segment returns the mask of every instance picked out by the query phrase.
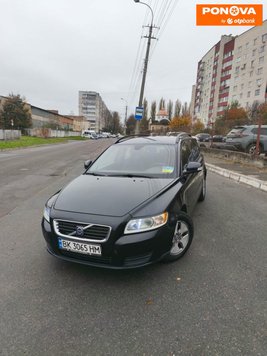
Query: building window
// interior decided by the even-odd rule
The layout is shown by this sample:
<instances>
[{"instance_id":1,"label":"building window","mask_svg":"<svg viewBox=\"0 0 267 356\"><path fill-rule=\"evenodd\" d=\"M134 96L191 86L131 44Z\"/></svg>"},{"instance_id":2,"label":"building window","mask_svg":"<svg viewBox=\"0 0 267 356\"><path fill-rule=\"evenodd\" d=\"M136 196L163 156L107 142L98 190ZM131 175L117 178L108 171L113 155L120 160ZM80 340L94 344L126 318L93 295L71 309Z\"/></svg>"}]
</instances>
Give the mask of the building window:
<instances>
[{"instance_id":1,"label":"building window","mask_svg":"<svg viewBox=\"0 0 267 356\"><path fill-rule=\"evenodd\" d=\"M256 61L252 60L251 63L251 68L255 67L254 66L254 62Z\"/></svg>"},{"instance_id":2,"label":"building window","mask_svg":"<svg viewBox=\"0 0 267 356\"><path fill-rule=\"evenodd\" d=\"M253 71L250 71L250 74L249 74L251 78L253 75Z\"/></svg>"},{"instance_id":3,"label":"building window","mask_svg":"<svg viewBox=\"0 0 267 356\"><path fill-rule=\"evenodd\" d=\"M259 49L259 53L263 53L265 48L264 44L263 47L262 45Z\"/></svg>"},{"instance_id":4,"label":"building window","mask_svg":"<svg viewBox=\"0 0 267 356\"><path fill-rule=\"evenodd\" d=\"M236 60L236 63L240 62L241 58L242 57L238 57Z\"/></svg>"},{"instance_id":5,"label":"building window","mask_svg":"<svg viewBox=\"0 0 267 356\"><path fill-rule=\"evenodd\" d=\"M256 82L256 83L259 87L262 83L262 79L257 79Z\"/></svg>"},{"instance_id":6,"label":"building window","mask_svg":"<svg viewBox=\"0 0 267 356\"><path fill-rule=\"evenodd\" d=\"M237 86L236 84L233 88L233 91L236 92L237 90Z\"/></svg>"},{"instance_id":7,"label":"building window","mask_svg":"<svg viewBox=\"0 0 267 356\"><path fill-rule=\"evenodd\" d=\"M267 33L266 33L262 35L262 42L266 42L267 40Z\"/></svg>"},{"instance_id":8,"label":"building window","mask_svg":"<svg viewBox=\"0 0 267 356\"><path fill-rule=\"evenodd\" d=\"M260 94L260 89L256 89L258 90L255 90L255 96L259 96Z\"/></svg>"},{"instance_id":9,"label":"building window","mask_svg":"<svg viewBox=\"0 0 267 356\"><path fill-rule=\"evenodd\" d=\"M238 48L238 52L241 52L242 50L242 46L239 46Z\"/></svg>"},{"instance_id":10,"label":"building window","mask_svg":"<svg viewBox=\"0 0 267 356\"><path fill-rule=\"evenodd\" d=\"M251 94L251 92L249 90L247 93L247 97L249 98Z\"/></svg>"},{"instance_id":11,"label":"building window","mask_svg":"<svg viewBox=\"0 0 267 356\"><path fill-rule=\"evenodd\" d=\"M259 64L265 63L264 62L264 56L263 56L259 58Z\"/></svg>"},{"instance_id":12,"label":"building window","mask_svg":"<svg viewBox=\"0 0 267 356\"><path fill-rule=\"evenodd\" d=\"M257 38L255 38L253 42L254 45L258 44L257 43Z\"/></svg>"},{"instance_id":13,"label":"building window","mask_svg":"<svg viewBox=\"0 0 267 356\"><path fill-rule=\"evenodd\" d=\"M248 83L248 87L251 88L252 82L250 80Z\"/></svg>"},{"instance_id":14,"label":"building window","mask_svg":"<svg viewBox=\"0 0 267 356\"><path fill-rule=\"evenodd\" d=\"M249 42L247 42L246 45L246 50L249 46Z\"/></svg>"},{"instance_id":15,"label":"building window","mask_svg":"<svg viewBox=\"0 0 267 356\"><path fill-rule=\"evenodd\" d=\"M242 99L243 95L243 93L240 93L240 97L239 95L240 99Z\"/></svg>"},{"instance_id":16,"label":"building window","mask_svg":"<svg viewBox=\"0 0 267 356\"><path fill-rule=\"evenodd\" d=\"M245 89L244 88L244 84L242 82L241 86L241 90Z\"/></svg>"},{"instance_id":17,"label":"building window","mask_svg":"<svg viewBox=\"0 0 267 356\"><path fill-rule=\"evenodd\" d=\"M252 54L252 56L255 56L256 52L256 49L253 49Z\"/></svg>"}]
</instances>

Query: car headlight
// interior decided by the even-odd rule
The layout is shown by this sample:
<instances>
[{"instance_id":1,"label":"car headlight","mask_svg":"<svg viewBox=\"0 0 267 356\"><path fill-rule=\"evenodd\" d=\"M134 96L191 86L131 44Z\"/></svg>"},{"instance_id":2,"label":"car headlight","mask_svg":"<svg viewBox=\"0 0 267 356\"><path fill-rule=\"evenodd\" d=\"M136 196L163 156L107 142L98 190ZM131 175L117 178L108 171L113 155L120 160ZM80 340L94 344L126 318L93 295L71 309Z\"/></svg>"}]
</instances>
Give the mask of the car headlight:
<instances>
[{"instance_id":1,"label":"car headlight","mask_svg":"<svg viewBox=\"0 0 267 356\"><path fill-rule=\"evenodd\" d=\"M51 209L47 206L45 206L43 215L44 219L48 222L50 222L50 213Z\"/></svg>"},{"instance_id":2,"label":"car headlight","mask_svg":"<svg viewBox=\"0 0 267 356\"><path fill-rule=\"evenodd\" d=\"M164 213L153 217L149 217L137 219L133 219L128 222L125 228L124 234L125 233L126 234L137 233L152 230L158 228L162 226L167 222L168 218L168 214L169 213L165 212Z\"/></svg>"}]
</instances>

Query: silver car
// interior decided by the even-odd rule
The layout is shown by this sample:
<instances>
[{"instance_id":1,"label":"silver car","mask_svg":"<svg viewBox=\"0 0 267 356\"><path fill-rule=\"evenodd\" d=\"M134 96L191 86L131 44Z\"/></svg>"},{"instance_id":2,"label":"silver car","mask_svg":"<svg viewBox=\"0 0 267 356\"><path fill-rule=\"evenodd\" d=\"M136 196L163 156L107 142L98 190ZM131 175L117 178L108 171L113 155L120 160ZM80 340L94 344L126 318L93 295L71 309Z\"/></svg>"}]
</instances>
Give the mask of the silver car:
<instances>
[{"instance_id":1,"label":"silver car","mask_svg":"<svg viewBox=\"0 0 267 356\"><path fill-rule=\"evenodd\" d=\"M226 140L226 144L233 147L238 150L248 152L246 153L254 154L256 150L256 146L258 131L258 125L244 125L242 126L237 126L232 129L227 135ZM260 131L260 144L259 148L261 153L267 153L267 125L262 125Z\"/></svg>"}]
</instances>

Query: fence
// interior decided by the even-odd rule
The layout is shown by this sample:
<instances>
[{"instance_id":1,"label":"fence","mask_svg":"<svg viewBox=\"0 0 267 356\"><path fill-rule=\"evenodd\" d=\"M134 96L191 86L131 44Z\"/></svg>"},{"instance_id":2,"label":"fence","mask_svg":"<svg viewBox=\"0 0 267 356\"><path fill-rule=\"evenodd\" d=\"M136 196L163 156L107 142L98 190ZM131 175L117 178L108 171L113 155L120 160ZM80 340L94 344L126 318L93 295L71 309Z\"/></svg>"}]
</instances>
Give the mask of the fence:
<instances>
[{"instance_id":1,"label":"fence","mask_svg":"<svg viewBox=\"0 0 267 356\"><path fill-rule=\"evenodd\" d=\"M27 129L26 131L27 135L31 136L48 138L55 137L66 137L77 136L81 136L81 132L69 131L59 130L55 130L48 128L35 128L33 129Z\"/></svg>"},{"instance_id":2,"label":"fence","mask_svg":"<svg viewBox=\"0 0 267 356\"><path fill-rule=\"evenodd\" d=\"M19 130L6 130L0 129L0 140L11 140L20 139L21 135L21 131Z\"/></svg>"}]
</instances>

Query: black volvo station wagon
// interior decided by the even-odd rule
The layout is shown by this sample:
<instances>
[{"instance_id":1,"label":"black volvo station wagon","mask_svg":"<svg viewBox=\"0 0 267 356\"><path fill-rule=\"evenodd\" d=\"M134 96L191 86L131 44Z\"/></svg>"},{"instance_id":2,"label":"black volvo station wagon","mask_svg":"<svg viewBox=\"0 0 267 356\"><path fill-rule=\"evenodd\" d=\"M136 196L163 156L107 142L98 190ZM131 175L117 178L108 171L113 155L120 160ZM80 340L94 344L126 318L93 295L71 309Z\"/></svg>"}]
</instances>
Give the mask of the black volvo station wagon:
<instances>
[{"instance_id":1,"label":"black volvo station wagon","mask_svg":"<svg viewBox=\"0 0 267 356\"><path fill-rule=\"evenodd\" d=\"M186 133L178 133L177 136L135 136L124 137L118 140L93 161L85 162L85 172L48 200L45 206L42 222L42 229L47 245L48 252L57 257L66 260L99 267L122 269L140 267L159 261L173 261L183 256L191 245L194 231L191 215L194 207L198 201L203 201L206 193L206 169L203 157L196 140Z\"/></svg>"}]
</instances>

